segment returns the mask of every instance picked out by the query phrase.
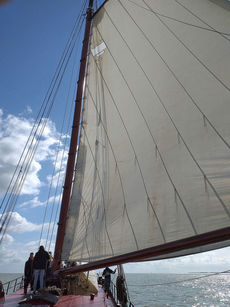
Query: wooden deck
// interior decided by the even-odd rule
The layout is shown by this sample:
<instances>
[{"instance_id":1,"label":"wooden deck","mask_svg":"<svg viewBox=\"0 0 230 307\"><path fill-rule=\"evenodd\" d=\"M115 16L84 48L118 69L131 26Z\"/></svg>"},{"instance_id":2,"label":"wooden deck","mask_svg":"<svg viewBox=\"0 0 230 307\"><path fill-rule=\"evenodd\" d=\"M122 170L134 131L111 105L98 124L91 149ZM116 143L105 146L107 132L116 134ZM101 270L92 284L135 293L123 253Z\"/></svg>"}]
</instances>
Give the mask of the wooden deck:
<instances>
[{"instance_id":1,"label":"wooden deck","mask_svg":"<svg viewBox=\"0 0 230 307\"><path fill-rule=\"evenodd\" d=\"M97 296L96 294L94 300L90 300L90 297L86 296L73 296L75 295L69 296L64 296L60 298L58 302L55 306L58 307L75 307L73 306L86 307L90 306L93 307L98 307L102 306L107 307L115 307L115 306L110 298L107 299L105 294L102 288L100 287L99 287Z\"/></svg>"},{"instance_id":2,"label":"wooden deck","mask_svg":"<svg viewBox=\"0 0 230 307\"><path fill-rule=\"evenodd\" d=\"M0 298L0 305L1 307L5 306L12 307L18 307L18 302L24 299L25 297L24 292L23 294L23 289L21 289L5 296L4 298Z\"/></svg>"},{"instance_id":3,"label":"wooden deck","mask_svg":"<svg viewBox=\"0 0 230 307\"><path fill-rule=\"evenodd\" d=\"M110 298L107 299L103 289L99 286L98 293L99 294L95 295L94 300L90 300L90 296L77 296L73 295L63 296L59 299L55 306L58 307L89 307L87 306L96 307L114 307L116 306ZM21 306L18 303L24 299L26 297L23 292L23 288L13 293L6 295L5 298L0 298L0 307L17 307Z\"/></svg>"}]
</instances>

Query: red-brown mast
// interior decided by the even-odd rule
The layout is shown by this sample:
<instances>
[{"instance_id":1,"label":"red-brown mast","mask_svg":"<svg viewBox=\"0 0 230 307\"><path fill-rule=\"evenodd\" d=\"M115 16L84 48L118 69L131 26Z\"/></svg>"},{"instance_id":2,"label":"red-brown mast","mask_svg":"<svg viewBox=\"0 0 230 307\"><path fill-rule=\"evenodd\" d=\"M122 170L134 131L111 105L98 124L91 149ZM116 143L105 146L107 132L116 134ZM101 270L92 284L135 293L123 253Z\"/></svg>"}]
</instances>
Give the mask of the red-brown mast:
<instances>
[{"instance_id":1,"label":"red-brown mast","mask_svg":"<svg viewBox=\"0 0 230 307\"><path fill-rule=\"evenodd\" d=\"M92 17L93 13L93 0L89 0L89 5L88 5L86 21L84 37L81 56L81 61L79 75L77 93L75 103L75 107L71 138L66 172L66 176L64 186L62 201L58 226L54 256L53 270L59 269L60 265L61 255L65 232L67 215L69 206L70 197L75 164L77 143L79 134L79 127L80 123L81 113L83 94L84 81L86 69L88 49Z\"/></svg>"}]
</instances>

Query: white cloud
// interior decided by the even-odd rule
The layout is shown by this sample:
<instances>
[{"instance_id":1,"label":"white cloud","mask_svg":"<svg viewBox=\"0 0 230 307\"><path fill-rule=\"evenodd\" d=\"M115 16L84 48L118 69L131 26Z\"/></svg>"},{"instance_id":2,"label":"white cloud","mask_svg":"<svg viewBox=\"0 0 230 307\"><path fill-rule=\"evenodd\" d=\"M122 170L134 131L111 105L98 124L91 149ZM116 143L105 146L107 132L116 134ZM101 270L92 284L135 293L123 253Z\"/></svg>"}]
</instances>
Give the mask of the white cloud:
<instances>
[{"instance_id":1,"label":"white cloud","mask_svg":"<svg viewBox=\"0 0 230 307\"><path fill-rule=\"evenodd\" d=\"M9 234L5 234L5 235L2 241L2 244L6 246L12 243L13 241L14 243L14 238L10 235Z\"/></svg>"},{"instance_id":2,"label":"white cloud","mask_svg":"<svg viewBox=\"0 0 230 307\"><path fill-rule=\"evenodd\" d=\"M48 201L49 202L45 201L43 202L39 200L37 196L30 200L22 203L22 204L19 205L19 208L28 207L32 208L39 207L43 207L47 205L47 203L52 204L53 202L57 203L58 202L60 198L60 193L59 195L50 197Z\"/></svg>"},{"instance_id":3,"label":"white cloud","mask_svg":"<svg viewBox=\"0 0 230 307\"><path fill-rule=\"evenodd\" d=\"M1 109L0 112L0 193L5 192L19 159L27 140L34 122L32 118L28 119L21 116L15 116L10 114L5 117ZM43 162L50 160L50 161L54 161L55 157L55 147L57 144L60 136L55 127L54 123L48 121L42 138L40 142L26 179L22 190L22 194L38 194L40 189L45 183L40 180L39 173Z\"/></svg>"},{"instance_id":4,"label":"white cloud","mask_svg":"<svg viewBox=\"0 0 230 307\"><path fill-rule=\"evenodd\" d=\"M42 225L32 223L18 213L14 212L8 228L3 240L2 241L0 247L0 273L18 273L23 272L24 268L25 261L28 259L30 252L36 253L40 244L45 246L47 243L47 248L52 251L54 250L54 242L49 246L50 241L46 241L46 239L42 239L41 242L34 240L24 243L20 240L15 240L13 237L15 234L20 235L26 232L31 232L36 231L40 232ZM44 224L44 231L47 231L48 228L48 224ZM51 229L53 228L53 223L51 223ZM55 232L57 226L55 224ZM43 237L46 238L46 233Z\"/></svg>"},{"instance_id":5,"label":"white cloud","mask_svg":"<svg viewBox=\"0 0 230 307\"><path fill-rule=\"evenodd\" d=\"M31 241L24 244L14 241L10 242L6 243L8 244L3 244L1 245L0 254L0 272L3 273L22 273L23 275L24 270L24 266L29 256L30 252L32 252L36 253L38 250L39 245L39 241ZM53 253L54 247L54 243L51 243L50 249ZM45 246L45 240L41 240L40 244Z\"/></svg>"},{"instance_id":6,"label":"white cloud","mask_svg":"<svg viewBox=\"0 0 230 307\"><path fill-rule=\"evenodd\" d=\"M10 212L7 214L11 214L11 218L9 224L7 228L7 232L8 236L10 234L18 233L16 234L23 233L36 231L40 231L42 227L42 225L40 224L35 224L30 222L24 217L19 214L20 213L14 212ZM47 226L47 224L45 224L45 229ZM1 214L0 217L2 216Z\"/></svg>"},{"instance_id":7,"label":"white cloud","mask_svg":"<svg viewBox=\"0 0 230 307\"><path fill-rule=\"evenodd\" d=\"M203 253L176 258L146 262L134 263L125 264L125 271L131 273L177 273L200 272L209 272L224 271L229 269L230 263L230 259L229 255L230 251L230 247L220 249Z\"/></svg>"},{"instance_id":8,"label":"white cloud","mask_svg":"<svg viewBox=\"0 0 230 307\"><path fill-rule=\"evenodd\" d=\"M33 113L32 112L32 108L29 106L26 107L26 112L29 114Z\"/></svg>"}]
</instances>

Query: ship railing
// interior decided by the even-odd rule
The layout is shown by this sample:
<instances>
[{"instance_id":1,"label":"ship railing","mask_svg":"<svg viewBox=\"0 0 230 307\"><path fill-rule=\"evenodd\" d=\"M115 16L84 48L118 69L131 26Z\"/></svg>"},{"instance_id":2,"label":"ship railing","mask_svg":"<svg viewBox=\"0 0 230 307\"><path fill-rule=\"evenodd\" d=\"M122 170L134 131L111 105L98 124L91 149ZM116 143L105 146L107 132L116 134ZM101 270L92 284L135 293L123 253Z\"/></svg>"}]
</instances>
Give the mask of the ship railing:
<instances>
[{"instance_id":1,"label":"ship railing","mask_svg":"<svg viewBox=\"0 0 230 307\"><path fill-rule=\"evenodd\" d=\"M23 283L24 279L23 276L17 278L7 282L3 284L4 291L6 295L9 293L15 292L16 291L23 287Z\"/></svg>"},{"instance_id":2,"label":"ship railing","mask_svg":"<svg viewBox=\"0 0 230 307\"><path fill-rule=\"evenodd\" d=\"M129 298L127 298L127 302L126 305L120 305L117 295L117 288L115 284L111 281L110 284L110 289L112 297L117 305L119 306L134 307L135 307L132 302L131 302Z\"/></svg>"}]
</instances>

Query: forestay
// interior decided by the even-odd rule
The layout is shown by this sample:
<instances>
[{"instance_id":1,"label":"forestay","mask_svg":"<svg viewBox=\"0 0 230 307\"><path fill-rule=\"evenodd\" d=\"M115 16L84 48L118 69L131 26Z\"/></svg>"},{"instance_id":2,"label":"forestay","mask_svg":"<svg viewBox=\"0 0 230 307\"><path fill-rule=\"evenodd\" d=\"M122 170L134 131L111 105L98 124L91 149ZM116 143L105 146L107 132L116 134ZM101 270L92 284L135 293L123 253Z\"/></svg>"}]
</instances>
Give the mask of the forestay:
<instances>
[{"instance_id":1,"label":"forestay","mask_svg":"<svg viewBox=\"0 0 230 307\"><path fill-rule=\"evenodd\" d=\"M230 191L229 187L230 171L230 21L230 6L227 1L191 0L118 0L107 1L95 15L93 23L79 151L77 166L69 212L62 258L88 262L128 253L195 236L228 227L230 222ZM159 258L198 252L229 245L229 241L221 241L216 244L201 246L179 251L175 254L162 254Z\"/></svg>"}]
</instances>

